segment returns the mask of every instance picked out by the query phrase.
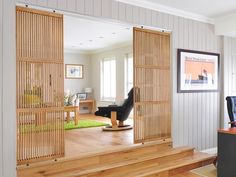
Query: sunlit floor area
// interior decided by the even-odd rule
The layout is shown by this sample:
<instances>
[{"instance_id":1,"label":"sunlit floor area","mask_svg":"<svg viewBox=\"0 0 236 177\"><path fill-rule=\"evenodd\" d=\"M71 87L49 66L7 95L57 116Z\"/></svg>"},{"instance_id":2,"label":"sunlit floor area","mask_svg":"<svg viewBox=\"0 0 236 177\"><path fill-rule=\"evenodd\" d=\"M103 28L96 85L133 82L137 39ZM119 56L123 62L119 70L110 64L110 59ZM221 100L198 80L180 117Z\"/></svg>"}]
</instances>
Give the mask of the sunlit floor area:
<instances>
[{"instance_id":1,"label":"sunlit floor area","mask_svg":"<svg viewBox=\"0 0 236 177\"><path fill-rule=\"evenodd\" d=\"M88 153L105 151L107 149L111 150L113 147L124 146L132 145L133 143L133 130L117 131L104 131L103 132L102 127L96 127L92 128L87 128L68 130L65 131L65 158L70 157L68 158L79 156ZM79 120L88 119L99 121L103 122L110 123L110 119L101 117L95 116L92 114L82 114L80 115L79 116ZM129 119L124 123L131 125L133 124L133 119Z\"/></svg>"}]
</instances>

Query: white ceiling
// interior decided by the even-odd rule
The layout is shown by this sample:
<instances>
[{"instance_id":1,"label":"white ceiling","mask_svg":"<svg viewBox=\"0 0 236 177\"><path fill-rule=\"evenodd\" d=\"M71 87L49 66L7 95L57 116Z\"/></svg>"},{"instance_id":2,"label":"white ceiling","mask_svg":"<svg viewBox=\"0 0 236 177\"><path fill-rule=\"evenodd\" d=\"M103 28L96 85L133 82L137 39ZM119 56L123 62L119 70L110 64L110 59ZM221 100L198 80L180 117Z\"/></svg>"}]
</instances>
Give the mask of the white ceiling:
<instances>
[{"instance_id":1,"label":"white ceiling","mask_svg":"<svg viewBox=\"0 0 236 177\"><path fill-rule=\"evenodd\" d=\"M94 52L109 47L115 47L125 45L132 42L132 27L127 25L113 23L100 21L98 20L81 18L76 16L72 16L64 15L64 47L65 49L81 51L86 52Z\"/></svg>"}]
</instances>

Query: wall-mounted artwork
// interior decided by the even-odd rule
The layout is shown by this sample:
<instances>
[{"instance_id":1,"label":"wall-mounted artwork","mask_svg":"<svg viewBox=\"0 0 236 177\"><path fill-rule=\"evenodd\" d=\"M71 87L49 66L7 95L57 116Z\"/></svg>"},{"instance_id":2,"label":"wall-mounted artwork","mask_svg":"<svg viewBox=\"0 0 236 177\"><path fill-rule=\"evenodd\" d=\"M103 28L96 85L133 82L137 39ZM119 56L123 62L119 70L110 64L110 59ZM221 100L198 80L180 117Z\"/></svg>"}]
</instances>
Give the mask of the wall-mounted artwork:
<instances>
[{"instance_id":1,"label":"wall-mounted artwork","mask_svg":"<svg viewBox=\"0 0 236 177\"><path fill-rule=\"evenodd\" d=\"M180 49L178 49L178 72L177 76L178 84L178 92L201 92L218 91L219 69L219 63L220 55L216 53L203 52L190 50Z\"/></svg>"},{"instance_id":2,"label":"wall-mounted artwork","mask_svg":"<svg viewBox=\"0 0 236 177\"><path fill-rule=\"evenodd\" d=\"M87 98L87 94L85 93L78 93L77 96L80 100L86 100Z\"/></svg>"},{"instance_id":3,"label":"wall-mounted artwork","mask_svg":"<svg viewBox=\"0 0 236 177\"><path fill-rule=\"evenodd\" d=\"M83 65L75 64L66 64L65 67L65 75L66 79L83 79Z\"/></svg>"}]
</instances>

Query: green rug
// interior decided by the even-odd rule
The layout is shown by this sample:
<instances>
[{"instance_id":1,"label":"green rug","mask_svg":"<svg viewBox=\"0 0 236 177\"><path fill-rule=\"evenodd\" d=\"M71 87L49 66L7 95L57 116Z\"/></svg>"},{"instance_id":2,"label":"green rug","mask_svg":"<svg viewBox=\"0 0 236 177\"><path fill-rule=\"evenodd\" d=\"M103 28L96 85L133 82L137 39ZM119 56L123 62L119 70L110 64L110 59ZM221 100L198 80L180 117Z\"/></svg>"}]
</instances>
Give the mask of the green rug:
<instances>
[{"instance_id":1,"label":"green rug","mask_svg":"<svg viewBox=\"0 0 236 177\"><path fill-rule=\"evenodd\" d=\"M64 125L64 129L66 130L77 129L81 128L85 128L96 127L109 125L106 123L100 122L93 120L79 120L78 123L79 124L75 126L75 125L74 121L70 121L69 123L65 122Z\"/></svg>"}]
</instances>

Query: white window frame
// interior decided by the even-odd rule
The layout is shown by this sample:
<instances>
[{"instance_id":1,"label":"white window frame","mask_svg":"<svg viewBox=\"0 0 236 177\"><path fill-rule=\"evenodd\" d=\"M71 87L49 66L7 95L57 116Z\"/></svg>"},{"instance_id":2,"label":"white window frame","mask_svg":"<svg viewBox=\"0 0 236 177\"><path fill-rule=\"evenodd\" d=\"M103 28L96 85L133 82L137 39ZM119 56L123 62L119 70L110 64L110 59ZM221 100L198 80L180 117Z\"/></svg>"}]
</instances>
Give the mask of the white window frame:
<instances>
[{"instance_id":1,"label":"white window frame","mask_svg":"<svg viewBox=\"0 0 236 177\"><path fill-rule=\"evenodd\" d=\"M125 80L124 84L125 88L124 89L124 97L126 98L128 93L130 90L129 85L132 84L133 86L133 81L132 79L132 83L128 81L128 76L129 78L128 74L129 72L128 61L131 57L133 61L133 55L132 53L128 53L126 54L125 55L125 77L124 82ZM133 68L132 69L133 71Z\"/></svg>"},{"instance_id":2,"label":"white window frame","mask_svg":"<svg viewBox=\"0 0 236 177\"><path fill-rule=\"evenodd\" d=\"M101 88L100 86L101 90L100 92L101 98L100 97L101 101L110 101L114 102L116 100L116 57L112 56L113 57L108 57L103 59L103 61L102 59L100 63L101 71L100 69L101 76L100 74L101 78L101 84L100 82ZM110 84L112 84L112 82L115 86L114 87L115 91L114 89L114 94L113 96L105 97L104 94L105 90L104 89L104 63L106 61L115 61L115 65L114 78L112 79L111 77ZM111 81L113 80L115 81L114 83ZM112 92L111 90L110 92ZM110 87L111 89L111 86Z\"/></svg>"}]
</instances>

